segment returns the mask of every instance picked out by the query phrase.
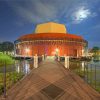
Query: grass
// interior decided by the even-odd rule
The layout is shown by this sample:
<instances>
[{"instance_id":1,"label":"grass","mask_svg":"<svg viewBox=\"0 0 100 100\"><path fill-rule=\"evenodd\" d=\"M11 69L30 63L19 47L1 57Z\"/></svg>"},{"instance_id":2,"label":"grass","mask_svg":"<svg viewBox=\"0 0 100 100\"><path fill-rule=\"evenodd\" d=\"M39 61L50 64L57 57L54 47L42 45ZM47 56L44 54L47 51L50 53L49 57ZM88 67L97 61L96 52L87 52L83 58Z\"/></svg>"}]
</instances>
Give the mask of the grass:
<instances>
[{"instance_id":1,"label":"grass","mask_svg":"<svg viewBox=\"0 0 100 100\"><path fill-rule=\"evenodd\" d=\"M1 53L0 54L0 66L4 65L6 62L7 66L9 64L13 64L14 62L14 60L8 55Z\"/></svg>"},{"instance_id":2,"label":"grass","mask_svg":"<svg viewBox=\"0 0 100 100\"><path fill-rule=\"evenodd\" d=\"M7 72L6 75L6 89L8 90L12 85L20 80L24 75L23 73L13 72ZM7 68L9 64L10 65L14 64L14 59L11 59L13 58L8 55L1 53L0 54L0 67L6 64ZM4 73L0 73L0 93L1 95L4 91Z\"/></svg>"},{"instance_id":3,"label":"grass","mask_svg":"<svg viewBox=\"0 0 100 100\"><path fill-rule=\"evenodd\" d=\"M7 72L6 75L6 89L8 90L11 86L22 78L24 74L23 73L13 72ZM6 64L7 68L8 66L9 65L14 64L14 59L11 59L13 58L8 55L1 53L0 54L0 67ZM1 95L4 91L4 73L0 73L0 93Z\"/></svg>"},{"instance_id":4,"label":"grass","mask_svg":"<svg viewBox=\"0 0 100 100\"><path fill-rule=\"evenodd\" d=\"M22 73L12 72L10 72L6 74L6 89L8 90L11 86L22 78L24 74ZM4 80L4 76L3 73L0 73L0 94L2 94L4 90L4 84L3 86L4 82L3 84Z\"/></svg>"}]
</instances>

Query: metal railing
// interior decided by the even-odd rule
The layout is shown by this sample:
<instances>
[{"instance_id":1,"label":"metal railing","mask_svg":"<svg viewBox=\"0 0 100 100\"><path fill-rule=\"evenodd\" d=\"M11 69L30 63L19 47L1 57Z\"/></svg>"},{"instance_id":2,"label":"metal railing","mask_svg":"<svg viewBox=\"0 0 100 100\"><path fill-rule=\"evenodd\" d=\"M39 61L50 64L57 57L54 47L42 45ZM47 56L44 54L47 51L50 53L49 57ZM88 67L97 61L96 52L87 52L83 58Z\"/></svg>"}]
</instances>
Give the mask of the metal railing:
<instances>
[{"instance_id":1,"label":"metal railing","mask_svg":"<svg viewBox=\"0 0 100 100\"><path fill-rule=\"evenodd\" d=\"M95 89L100 92L100 65L87 63L87 62L76 63L76 66L72 64L71 63L73 62L70 62L70 67L68 67L72 70L82 78L91 86Z\"/></svg>"},{"instance_id":2,"label":"metal railing","mask_svg":"<svg viewBox=\"0 0 100 100\"><path fill-rule=\"evenodd\" d=\"M6 62L2 61L0 61L0 95L3 94L4 96L5 99L6 97L6 91L11 87L17 82L25 76L27 76L34 67L34 59L29 60L21 59L19 60L15 60L13 64L7 64ZM39 64L42 60L42 57L38 57L38 62Z\"/></svg>"}]
</instances>

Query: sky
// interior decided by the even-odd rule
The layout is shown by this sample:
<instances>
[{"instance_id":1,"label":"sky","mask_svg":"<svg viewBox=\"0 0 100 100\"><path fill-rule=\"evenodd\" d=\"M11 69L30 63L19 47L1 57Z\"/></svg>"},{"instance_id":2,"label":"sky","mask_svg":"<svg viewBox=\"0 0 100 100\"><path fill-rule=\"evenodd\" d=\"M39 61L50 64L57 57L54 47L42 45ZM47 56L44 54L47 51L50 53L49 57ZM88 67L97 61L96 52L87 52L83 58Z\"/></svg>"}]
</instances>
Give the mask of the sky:
<instances>
[{"instance_id":1,"label":"sky","mask_svg":"<svg viewBox=\"0 0 100 100\"><path fill-rule=\"evenodd\" d=\"M34 32L36 25L40 23L43 23L51 21L63 24L65 24L67 29L68 33L79 35L83 37L84 39L88 41L89 48L91 48L94 46L99 46L100 48L100 5L100 0L0 0L0 42L5 41L14 41L19 37L25 34L29 34Z\"/></svg>"}]
</instances>

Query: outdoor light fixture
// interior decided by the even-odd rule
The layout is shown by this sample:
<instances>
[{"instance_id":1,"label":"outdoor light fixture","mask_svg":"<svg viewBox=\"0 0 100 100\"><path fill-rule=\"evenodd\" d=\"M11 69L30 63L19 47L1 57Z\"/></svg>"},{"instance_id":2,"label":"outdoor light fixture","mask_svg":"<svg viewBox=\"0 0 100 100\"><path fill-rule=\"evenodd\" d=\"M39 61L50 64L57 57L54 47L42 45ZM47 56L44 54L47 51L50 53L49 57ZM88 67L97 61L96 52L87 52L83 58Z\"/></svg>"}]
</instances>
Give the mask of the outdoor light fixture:
<instances>
[{"instance_id":1,"label":"outdoor light fixture","mask_svg":"<svg viewBox=\"0 0 100 100\"><path fill-rule=\"evenodd\" d=\"M27 53L31 50L28 48L25 49L26 53Z\"/></svg>"},{"instance_id":2,"label":"outdoor light fixture","mask_svg":"<svg viewBox=\"0 0 100 100\"><path fill-rule=\"evenodd\" d=\"M55 54L58 55L59 55L59 49L57 47L55 50Z\"/></svg>"},{"instance_id":3,"label":"outdoor light fixture","mask_svg":"<svg viewBox=\"0 0 100 100\"><path fill-rule=\"evenodd\" d=\"M60 50L57 48L54 50L57 52Z\"/></svg>"}]
</instances>

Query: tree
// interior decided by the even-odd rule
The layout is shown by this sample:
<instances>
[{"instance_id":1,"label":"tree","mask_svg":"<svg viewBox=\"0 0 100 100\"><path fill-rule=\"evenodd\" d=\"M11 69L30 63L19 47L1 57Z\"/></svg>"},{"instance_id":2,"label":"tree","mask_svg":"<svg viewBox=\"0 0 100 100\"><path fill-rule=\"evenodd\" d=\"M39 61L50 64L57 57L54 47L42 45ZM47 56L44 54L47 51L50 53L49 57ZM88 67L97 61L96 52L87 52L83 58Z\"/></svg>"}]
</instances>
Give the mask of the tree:
<instances>
[{"instance_id":1,"label":"tree","mask_svg":"<svg viewBox=\"0 0 100 100\"><path fill-rule=\"evenodd\" d=\"M0 52L2 52L2 43L0 43Z\"/></svg>"},{"instance_id":2,"label":"tree","mask_svg":"<svg viewBox=\"0 0 100 100\"><path fill-rule=\"evenodd\" d=\"M95 55L99 52L100 48L98 47L93 47L92 49L92 53L96 54Z\"/></svg>"},{"instance_id":3,"label":"tree","mask_svg":"<svg viewBox=\"0 0 100 100\"><path fill-rule=\"evenodd\" d=\"M93 47L92 51L94 59L95 60L100 60L100 48L98 47Z\"/></svg>"},{"instance_id":4,"label":"tree","mask_svg":"<svg viewBox=\"0 0 100 100\"><path fill-rule=\"evenodd\" d=\"M6 41L7 42L2 42L2 44L0 44L0 48L2 52L7 52L5 53L12 52L14 49L14 44L12 42Z\"/></svg>"}]
</instances>

